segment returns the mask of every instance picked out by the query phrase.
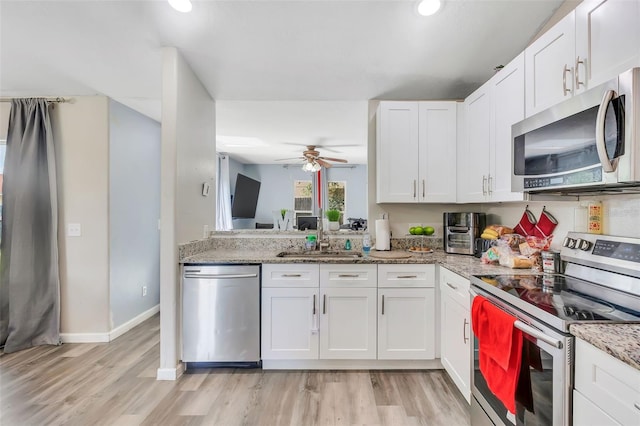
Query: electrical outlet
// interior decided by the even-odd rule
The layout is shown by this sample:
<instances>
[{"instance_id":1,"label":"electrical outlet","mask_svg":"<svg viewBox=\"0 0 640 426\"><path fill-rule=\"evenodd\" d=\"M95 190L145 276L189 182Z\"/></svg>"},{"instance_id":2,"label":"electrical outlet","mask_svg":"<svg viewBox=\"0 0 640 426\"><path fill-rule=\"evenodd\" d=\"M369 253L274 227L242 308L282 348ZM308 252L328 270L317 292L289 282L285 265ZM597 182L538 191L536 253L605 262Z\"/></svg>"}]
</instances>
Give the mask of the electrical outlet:
<instances>
[{"instance_id":1,"label":"electrical outlet","mask_svg":"<svg viewBox=\"0 0 640 426\"><path fill-rule=\"evenodd\" d=\"M142 295L144 298L147 294L147 286L142 286Z\"/></svg>"},{"instance_id":2,"label":"electrical outlet","mask_svg":"<svg viewBox=\"0 0 640 426\"><path fill-rule=\"evenodd\" d=\"M205 239L209 237L209 227L208 225L204 225L203 228L203 238L205 238Z\"/></svg>"},{"instance_id":3,"label":"electrical outlet","mask_svg":"<svg viewBox=\"0 0 640 426\"><path fill-rule=\"evenodd\" d=\"M72 237L79 237L82 235L81 228L81 224L77 223L68 223L67 226L67 236Z\"/></svg>"}]
</instances>

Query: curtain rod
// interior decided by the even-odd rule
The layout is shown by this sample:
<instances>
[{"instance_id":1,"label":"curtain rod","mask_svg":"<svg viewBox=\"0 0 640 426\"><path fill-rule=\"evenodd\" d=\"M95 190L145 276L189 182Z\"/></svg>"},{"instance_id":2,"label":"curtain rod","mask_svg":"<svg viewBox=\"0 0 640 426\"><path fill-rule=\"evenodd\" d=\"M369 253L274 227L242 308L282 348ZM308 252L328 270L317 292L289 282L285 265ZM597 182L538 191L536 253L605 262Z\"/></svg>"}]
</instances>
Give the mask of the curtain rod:
<instances>
[{"instance_id":1,"label":"curtain rod","mask_svg":"<svg viewBox=\"0 0 640 426\"><path fill-rule=\"evenodd\" d=\"M46 101L50 103L63 103L68 102L68 100L62 97L57 97L53 98L45 98ZM10 102L14 99L27 99L23 97L18 98L2 97L1 99L0 97L0 102Z\"/></svg>"}]
</instances>

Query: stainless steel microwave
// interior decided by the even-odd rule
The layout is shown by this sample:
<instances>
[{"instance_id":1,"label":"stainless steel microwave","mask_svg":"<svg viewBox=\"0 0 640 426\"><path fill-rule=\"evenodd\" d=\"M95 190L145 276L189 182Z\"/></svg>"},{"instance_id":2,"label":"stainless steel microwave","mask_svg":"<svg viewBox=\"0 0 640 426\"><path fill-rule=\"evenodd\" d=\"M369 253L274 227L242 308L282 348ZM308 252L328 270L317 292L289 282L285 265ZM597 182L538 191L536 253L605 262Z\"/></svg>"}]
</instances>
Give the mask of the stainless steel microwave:
<instances>
[{"instance_id":1,"label":"stainless steel microwave","mask_svg":"<svg viewBox=\"0 0 640 426\"><path fill-rule=\"evenodd\" d=\"M622 190L628 188L640 189L640 100L640 68L634 68L605 83L584 92L512 126L512 192L541 192L546 191L569 192L579 192L587 190Z\"/></svg>"}]
</instances>

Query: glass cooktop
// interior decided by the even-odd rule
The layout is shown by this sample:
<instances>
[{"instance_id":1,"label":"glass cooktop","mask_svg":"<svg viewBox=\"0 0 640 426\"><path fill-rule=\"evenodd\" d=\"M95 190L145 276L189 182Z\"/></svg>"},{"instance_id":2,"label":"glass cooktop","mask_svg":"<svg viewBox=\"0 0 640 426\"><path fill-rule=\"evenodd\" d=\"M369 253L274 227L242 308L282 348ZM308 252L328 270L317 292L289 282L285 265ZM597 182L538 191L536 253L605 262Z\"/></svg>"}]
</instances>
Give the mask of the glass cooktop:
<instances>
[{"instance_id":1,"label":"glass cooktop","mask_svg":"<svg viewBox=\"0 0 640 426\"><path fill-rule=\"evenodd\" d=\"M484 275L471 277L473 284L504 301L522 309L540 319L552 317L557 327L563 329L567 329L570 323L589 321L595 321L640 322L640 311L612 302L612 300L627 300L626 294L621 297L612 297L610 289L586 281L563 275Z\"/></svg>"}]
</instances>

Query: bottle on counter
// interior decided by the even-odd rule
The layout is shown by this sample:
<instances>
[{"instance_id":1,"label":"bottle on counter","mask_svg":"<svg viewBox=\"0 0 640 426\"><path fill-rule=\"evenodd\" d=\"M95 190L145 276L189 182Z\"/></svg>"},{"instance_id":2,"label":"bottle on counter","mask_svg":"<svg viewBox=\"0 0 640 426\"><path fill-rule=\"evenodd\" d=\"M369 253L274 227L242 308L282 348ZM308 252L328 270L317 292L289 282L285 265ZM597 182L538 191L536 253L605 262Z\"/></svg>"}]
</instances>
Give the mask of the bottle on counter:
<instances>
[{"instance_id":1,"label":"bottle on counter","mask_svg":"<svg viewBox=\"0 0 640 426\"><path fill-rule=\"evenodd\" d=\"M363 242L362 240L363 251L365 255L368 255L370 251L371 247L371 238L369 233L365 233L364 235L363 233Z\"/></svg>"},{"instance_id":2,"label":"bottle on counter","mask_svg":"<svg viewBox=\"0 0 640 426\"><path fill-rule=\"evenodd\" d=\"M352 246L351 247L351 242L348 238L345 243L345 250L351 250Z\"/></svg>"},{"instance_id":3,"label":"bottle on counter","mask_svg":"<svg viewBox=\"0 0 640 426\"><path fill-rule=\"evenodd\" d=\"M602 234L603 230L602 228L603 218L603 209L602 202L598 201L593 201L589 203L588 212L588 232L594 234Z\"/></svg>"},{"instance_id":4,"label":"bottle on counter","mask_svg":"<svg viewBox=\"0 0 640 426\"><path fill-rule=\"evenodd\" d=\"M316 235L309 235L306 237L305 246L307 250L315 250L316 246L316 243L317 239Z\"/></svg>"}]
</instances>

